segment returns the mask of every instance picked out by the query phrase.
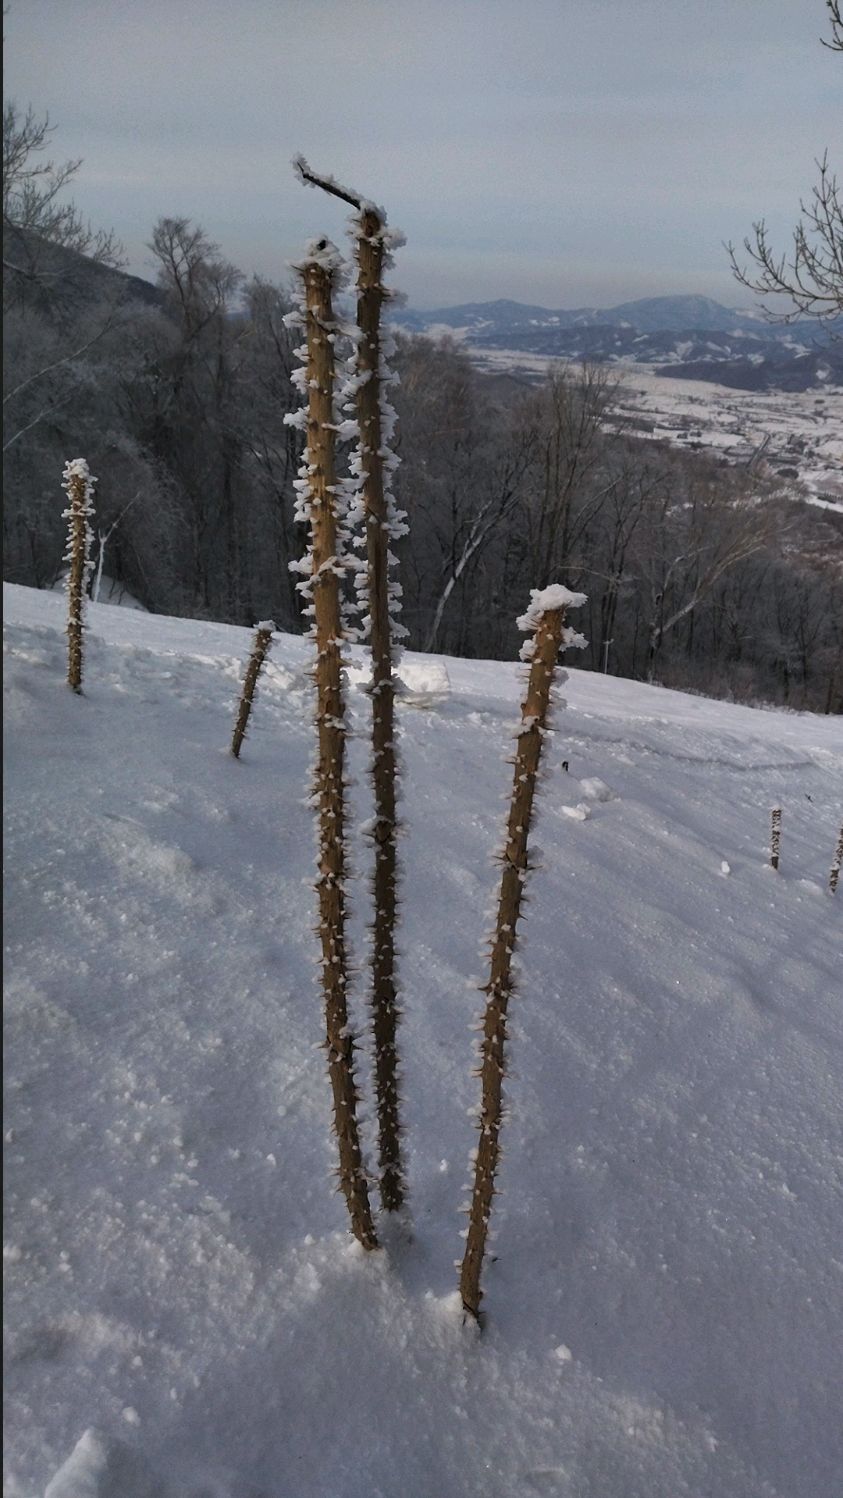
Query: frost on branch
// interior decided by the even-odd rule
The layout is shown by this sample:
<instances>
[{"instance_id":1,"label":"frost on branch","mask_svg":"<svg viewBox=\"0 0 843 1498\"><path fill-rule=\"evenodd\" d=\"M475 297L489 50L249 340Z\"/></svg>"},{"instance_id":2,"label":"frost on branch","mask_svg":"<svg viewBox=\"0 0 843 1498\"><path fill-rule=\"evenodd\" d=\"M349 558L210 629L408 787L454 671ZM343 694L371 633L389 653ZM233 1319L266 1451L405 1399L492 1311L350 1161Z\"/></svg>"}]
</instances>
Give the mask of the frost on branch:
<instances>
[{"instance_id":1,"label":"frost on branch","mask_svg":"<svg viewBox=\"0 0 843 1498\"><path fill-rule=\"evenodd\" d=\"M504 847L501 854L501 876L491 948L489 977L485 986L487 999L481 1047L481 1104L479 1122L480 1139L474 1160L474 1178L464 1256L460 1272L460 1291L465 1313L478 1320L482 1295L480 1284L500 1151L499 1138L502 1116L502 1087L505 1070L505 1046L508 1002L513 990L514 955L521 904L530 864L528 850L535 791L559 651L565 637L565 609L585 603L585 597L556 585L532 592L530 608L518 621L520 628L534 632L528 643L529 675L516 742L513 785Z\"/></svg>"}]
</instances>

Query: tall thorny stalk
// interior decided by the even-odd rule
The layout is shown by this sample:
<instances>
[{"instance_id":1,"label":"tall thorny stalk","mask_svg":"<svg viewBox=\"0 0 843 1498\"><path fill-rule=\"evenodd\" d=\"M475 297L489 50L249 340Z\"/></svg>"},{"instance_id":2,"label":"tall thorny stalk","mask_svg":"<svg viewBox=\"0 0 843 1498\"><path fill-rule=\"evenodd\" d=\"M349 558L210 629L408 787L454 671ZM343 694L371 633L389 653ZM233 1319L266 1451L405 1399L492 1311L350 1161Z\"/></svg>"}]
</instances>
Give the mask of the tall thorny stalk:
<instances>
[{"instance_id":1,"label":"tall thorny stalk","mask_svg":"<svg viewBox=\"0 0 843 1498\"><path fill-rule=\"evenodd\" d=\"M91 553L92 533L90 518L93 514L93 487L97 480L90 474L86 459L79 458L67 462L64 469L62 486L68 495L68 508L61 513L69 521L67 549L64 558L69 564L67 583L68 611L67 635L68 639L68 685L77 692L81 692L83 655L84 605L92 567Z\"/></svg>"},{"instance_id":2,"label":"tall thorny stalk","mask_svg":"<svg viewBox=\"0 0 843 1498\"><path fill-rule=\"evenodd\" d=\"M464 1255L460 1271L460 1293L465 1311L478 1320L482 1295L480 1284L499 1159L507 1011L513 988L512 961L523 894L529 866L528 851L536 785L560 646L586 643L565 626L565 610L585 603L585 597L556 584L542 590L533 590L531 608L518 621L519 627L532 634L522 647L521 658L530 665L514 759L514 778L504 847L500 859L502 868L495 928L491 943L489 978L484 988L487 998L481 1043L479 1141L474 1157L474 1177Z\"/></svg>"},{"instance_id":3,"label":"tall thorny stalk","mask_svg":"<svg viewBox=\"0 0 843 1498\"><path fill-rule=\"evenodd\" d=\"M305 426L307 440L298 481L297 519L310 521L310 552L298 569L305 574L299 586L308 603L305 612L314 620L311 637L315 641L318 751L313 792L318 811L318 894L322 984L324 996L328 1062L339 1156L339 1182L347 1203L353 1234L365 1249L377 1248L357 1124L358 1095L354 1075L354 1042L349 1026L347 1004L348 968L346 940L345 765L346 725L341 673L341 652L344 635L339 586L344 570L344 495L335 475L335 435L339 417L334 397L334 340L339 329L333 315L332 295L338 283L342 263L335 247L325 240L311 242L298 269L302 285L301 309L292 318L305 328L306 342L297 352L306 361L296 378L308 404L293 420Z\"/></svg>"},{"instance_id":4,"label":"tall thorny stalk","mask_svg":"<svg viewBox=\"0 0 843 1498\"><path fill-rule=\"evenodd\" d=\"M342 434L358 438L351 460L352 502L349 519L355 545L366 552L365 566L357 570L356 584L363 615L361 635L370 642L372 661L372 756L374 873L373 878L372 1001L381 1198L384 1210L399 1211L406 1200L406 1184L401 1155L401 1125L396 1037L398 1017L396 959L397 891L398 887L396 794L398 771L396 751L395 698L396 642L408 634L399 621L401 586L389 576L396 560L389 543L408 532L403 515L396 510L390 478L399 460L389 449L396 418L386 392L394 379L387 364L395 344L381 326L382 306L390 295L383 283L383 272L391 263L391 251L403 242L403 236L387 228L385 212L356 193L311 172L302 157L294 162L302 180L335 195L355 208L350 224L357 270L357 324L350 332L352 349L343 396L350 419L343 423Z\"/></svg>"},{"instance_id":5,"label":"tall thorny stalk","mask_svg":"<svg viewBox=\"0 0 843 1498\"><path fill-rule=\"evenodd\" d=\"M381 305L386 294L381 281L388 241L384 223L376 211L367 208L360 213L357 243L359 338L350 382L356 391L355 406L360 438L351 469L359 473L365 522L367 618L363 622L370 641L372 660L372 779L374 798L374 911L372 961L372 995L381 1199L385 1210L400 1210L407 1195L399 1141L401 1132L396 1035L398 1015L396 975L397 849L394 641L407 633L396 617L401 587L390 579L390 541L407 531L392 499L389 477L396 460L386 449L396 419L384 393L390 377L386 361L389 346L380 329Z\"/></svg>"}]
</instances>

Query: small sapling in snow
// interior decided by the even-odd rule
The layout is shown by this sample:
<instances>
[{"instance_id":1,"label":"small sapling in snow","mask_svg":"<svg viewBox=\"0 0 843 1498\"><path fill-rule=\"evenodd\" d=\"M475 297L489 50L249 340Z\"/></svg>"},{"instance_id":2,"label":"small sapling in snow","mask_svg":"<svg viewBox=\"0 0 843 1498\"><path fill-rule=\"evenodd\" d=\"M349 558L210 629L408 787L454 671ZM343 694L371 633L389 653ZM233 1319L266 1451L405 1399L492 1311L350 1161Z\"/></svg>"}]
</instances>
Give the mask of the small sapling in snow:
<instances>
[{"instance_id":1,"label":"small sapling in snow","mask_svg":"<svg viewBox=\"0 0 843 1498\"><path fill-rule=\"evenodd\" d=\"M232 754L238 758L246 732L259 674L264 663L275 627L274 622L270 620L260 622L257 626L252 651L247 665L232 742Z\"/></svg>"},{"instance_id":2,"label":"small sapling in snow","mask_svg":"<svg viewBox=\"0 0 843 1498\"><path fill-rule=\"evenodd\" d=\"M338 415L334 398L334 341L337 331L331 299L342 264L337 251L327 240L312 241L298 270L303 288L299 321L304 323L307 341L300 351L306 362L298 383L306 395L305 425L307 441L297 486L300 501L297 518L310 521L310 550L300 587L307 601L315 647L317 754L313 792L318 812L318 878L320 961L325 1006L326 1040L339 1159L339 1182L346 1201L354 1235L366 1250L378 1247L359 1139L353 1041L347 1013L348 964L346 938L345 763L346 721L341 672L342 626L339 583L343 569L344 540L339 512L342 500L335 472L335 435Z\"/></svg>"},{"instance_id":3,"label":"small sapling in snow","mask_svg":"<svg viewBox=\"0 0 843 1498\"><path fill-rule=\"evenodd\" d=\"M778 871L780 858L781 826L782 813L780 808L774 808L771 813L771 840L770 865L774 871Z\"/></svg>"},{"instance_id":4,"label":"small sapling in snow","mask_svg":"<svg viewBox=\"0 0 843 1498\"><path fill-rule=\"evenodd\" d=\"M840 832L833 860L831 866L829 877L829 889L830 893L835 894L838 886L840 870L843 863L843 826L841 826Z\"/></svg>"},{"instance_id":5,"label":"small sapling in snow","mask_svg":"<svg viewBox=\"0 0 843 1498\"><path fill-rule=\"evenodd\" d=\"M68 508L63 511L63 517L69 520L67 548L64 559L69 565L67 584L68 608L68 668L67 681L73 690L81 692L83 653L84 606L87 588L92 568L91 555L92 532L89 519L93 514L93 489L96 479L90 474L86 460L80 458L66 462L63 474L63 487L68 497Z\"/></svg>"},{"instance_id":6,"label":"small sapling in snow","mask_svg":"<svg viewBox=\"0 0 843 1498\"><path fill-rule=\"evenodd\" d=\"M586 598L557 584L542 590L533 590L531 608L517 623L532 635L522 647L521 658L530 664L514 762L514 780L501 866L496 923L491 943L490 975L484 988L487 998L481 1047L481 1102L478 1145L474 1160L474 1177L465 1250L460 1273L460 1292L464 1309L477 1321L482 1295L480 1282L498 1166L508 1000L513 990L512 960L523 893L528 869L528 842L533 813L535 791L559 651L563 644L585 643L565 628L565 609L583 604Z\"/></svg>"}]
</instances>

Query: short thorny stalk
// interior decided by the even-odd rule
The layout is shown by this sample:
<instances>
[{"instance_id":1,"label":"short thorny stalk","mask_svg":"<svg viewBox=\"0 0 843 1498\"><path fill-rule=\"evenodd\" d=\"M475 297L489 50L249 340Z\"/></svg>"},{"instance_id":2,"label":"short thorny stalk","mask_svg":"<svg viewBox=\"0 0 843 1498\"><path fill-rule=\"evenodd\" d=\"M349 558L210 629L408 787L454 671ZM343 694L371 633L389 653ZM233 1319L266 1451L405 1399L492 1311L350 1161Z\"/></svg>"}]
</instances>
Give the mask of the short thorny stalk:
<instances>
[{"instance_id":1,"label":"short thorny stalk","mask_svg":"<svg viewBox=\"0 0 843 1498\"><path fill-rule=\"evenodd\" d=\"M828 887L831 894L835 894L838 886L841 865L843 865L843 825L841 827L835 853L830 870Z\"/></svg>"},{"instance_id":2,"label":"short thorny stalk","mask_svg":"<svg viewBox=\"0 0 843 1498\"><path fill-rule=\"evenodd\" d=\"M231 747L234 756L238 757L244 740L253 702L258 677L264 663L275 626L270 620L258 624L251 654L246 670Z\"/></svg>"},{"instance_id":3,"label":"short thorny stalk","mask_svg":"<svg viewBox=\"0 0 843 1498\"><path fill-rule=\"evenodd\" d=\"M345 874L344 815L345 712L341 683L341 649L342 633L337 566L337 527L334 440L334 383L332 271L317 259L309 259L300 268L305 293L307 349L307 500L310 514L312 545L311 587L315 620L318 753L315 783L319 828L319 869L317 881L322 980L325 1002L328 1062L339 1156L339 1182L347 1203L353 1233L366 1250L377 1247L359 1139L353 1041L348 1025L344 878Z\"/></svg>"},{"instance_id":4,"label":"short thorny stalk","mask_svg":"<svg viewBox=\"0 0 843 1498\"><path fill-rule=\"evenodd\" d=\"M93 485L96 481L90 474L85 459L78 459L67 462L63 475L63 486L68 496L68 507L62 515L69 520L68 541L65 560L69 562L69 572L67 584L68 608L67 634L68 638L68 684L75 692L81 692L83 657L83 615L86 589L91 568L90 555L91 532L89 518L93 511Z\"/></svg>"},{"instance_id":5,"label":"short thorny stalk","mask_svg":"<svg viewBox=\"0 0 843 1498\"><path fill-rule=\"evenodd\" d=\"M773 869L777 871L779 867L780 857L781 825L782 813L780 808L774 808L771 813L771 847L770 864Z\"/></svg>"},{"instance_id":6,"label":"short thorny stalk","mask_svg":"<svg viewBox=\"0 0 843 1498\"><path fill-rule=\"evenodd\" d=\"M549 608L539 616L530 654L530 669L514 763L514 779L503 854L496 923L492 941L489 979L484 988L487 996L481 1051L481 1108L467 1239L460 1274L460 1293L465 1311L478 1320L482 1295L480 1284L499 1157L507 1009L513 987L512 958L528 863L528 844L536 783L553 682L564 626L564 607ZM574 594L568 601L579 601Z\"/></svg>"}]
</instances>

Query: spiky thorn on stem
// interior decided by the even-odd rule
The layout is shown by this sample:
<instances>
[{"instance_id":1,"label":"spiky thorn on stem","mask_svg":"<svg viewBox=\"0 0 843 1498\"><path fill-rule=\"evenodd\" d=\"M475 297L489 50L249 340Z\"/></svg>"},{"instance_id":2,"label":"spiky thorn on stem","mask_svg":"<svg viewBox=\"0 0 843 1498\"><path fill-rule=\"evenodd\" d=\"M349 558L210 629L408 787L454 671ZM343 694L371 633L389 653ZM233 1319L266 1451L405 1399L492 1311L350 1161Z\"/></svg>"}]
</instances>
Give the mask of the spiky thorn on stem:
<instances>
[{"instance_id":1,"label":"spiky thorn on stem","mask_svg":"<svg viewBox=\"0 0 843 1498\"><path fill-rule=\"evenodd\" d=\"M273 621L262 621L257 628L252 650L246 670L231 747L232 754L238 758L246 732L259 673L264 663L275 626Z\"/></svg>"},{"instance_id":2,"label":"spiky thorn on stem","mask_svg":"<svg viewBox=\"0 0 843 1498\"><path fill-rule=\"evenodd\" d=\"M372 960L372 1000L381 1200L385 1211L399 1211L406 1202L406 1182L401 1151L400 1102L396 1042L398 1017L395 932L397 921L397 851L395 719L394 626L390 609L390 535L396 521L384 475L383 384L384 359L381 329L381 308L388 294L382 282L389 241L384 212L360 195L312 171L302 156L293 163L302 180L347 202L358 210L353 226L357 267L357 337L354 404L359 434L358 471L366 540L366 578L372 664L372 777L374 797L374 914Z\"/></svg>"},{"instance_id":3,"label":"spiky thorn on stem","mask_svg":"<svg viewBox=\"0 0 843 1498\"><path fill-rule=\"evenodd\" d=\"M307 415L306 496L310 519L312 565L310 582L315 623L318 753L315 783L319 830L319 871L317 881L322 980L325 1002L327 1048L339 1158L339 1178L355 1236L366 1250L378 1247L359 1139L353 1045L348 1023L344 877L345 873L344 818L345 711L341 681L341 614L337 572L338 550L334 440L333 271L322 256L306 260L299 268L303 284L307 349Z\"/></svg>"},{"instance_id":4,"label":"spiky thorn on stem","mask_svg":"<svg viewBox=\"0 0 843 1498\"><path fill-rule=\"evenodd\" d=\"M551 599L560 598L559 607L547 607L523 627L535 627L535 635L525 654L531 665L514 763L513 785L502 864L495 931L492 939L489 977L484 989L487 999L481 1048L481 1110L467 1238L460 1274L460 1292L464 1309L475 1321L480 1321L481 1275L500 1153L499 1138L501 1124L507 1008L513 987L512 957L528 867L528 843L537 777L553 682L564 629L565 604L579 604L583 599L560 588L547 591ZM543 594L534 595L534 607L541 604Z\"/></svg>"}]
</instances>

